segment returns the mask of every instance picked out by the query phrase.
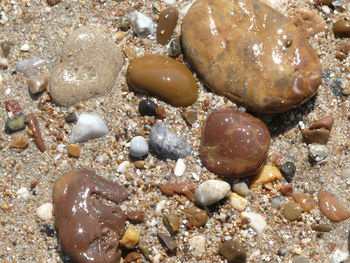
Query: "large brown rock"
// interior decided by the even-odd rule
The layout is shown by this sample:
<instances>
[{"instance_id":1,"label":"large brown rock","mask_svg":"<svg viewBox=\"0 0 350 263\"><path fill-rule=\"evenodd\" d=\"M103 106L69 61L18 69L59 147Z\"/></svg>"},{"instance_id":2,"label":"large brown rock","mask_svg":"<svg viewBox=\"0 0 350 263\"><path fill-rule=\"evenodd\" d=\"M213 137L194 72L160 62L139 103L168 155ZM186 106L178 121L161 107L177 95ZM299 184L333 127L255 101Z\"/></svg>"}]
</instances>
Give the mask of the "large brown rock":
<instances>
[{"instance_id":1,"label":"large brown rock","mask_svg":"<svg viewBox=\"0 0 350 263\"><path fill-rule=\"evenodd\" d=\"M184 19L182 27L182 44L185 57L205 84L215 92L226 97L235 102L243 105L252 111L266 113L281 113L298 106L306 101L315 94L321 81L321 67L316 53L293 23L281 14L259 1L245 0L198 0L190 8Z\"/></svg>"}]
</instances>

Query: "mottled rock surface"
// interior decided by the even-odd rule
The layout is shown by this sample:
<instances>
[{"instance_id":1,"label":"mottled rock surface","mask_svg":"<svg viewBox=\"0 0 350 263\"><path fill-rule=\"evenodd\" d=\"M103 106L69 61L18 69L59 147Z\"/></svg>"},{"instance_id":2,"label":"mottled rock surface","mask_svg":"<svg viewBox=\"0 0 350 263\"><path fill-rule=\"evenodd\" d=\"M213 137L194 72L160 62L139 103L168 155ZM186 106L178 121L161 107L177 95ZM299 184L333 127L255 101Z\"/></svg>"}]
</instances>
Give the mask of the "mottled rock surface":
<instances>
[{"instance_id":1,"label":"mottled rock surface","mask_svg":"<svg viewBox=\"0 0 350 263\"><path fill-rule=\"evenodd\" d=\"M182 29L182 44L185 57L207 86L218 94L223 95L235 102L243 105L254 112L273 113L285 112L303 103L315 94L321 81L321 67L316 53L298 30L295 25L282 15L259 1L243 0L236 1L222 0L218 1L208 0L198 0L192 6L184 18Z\"/></svg>"}]
</instances>

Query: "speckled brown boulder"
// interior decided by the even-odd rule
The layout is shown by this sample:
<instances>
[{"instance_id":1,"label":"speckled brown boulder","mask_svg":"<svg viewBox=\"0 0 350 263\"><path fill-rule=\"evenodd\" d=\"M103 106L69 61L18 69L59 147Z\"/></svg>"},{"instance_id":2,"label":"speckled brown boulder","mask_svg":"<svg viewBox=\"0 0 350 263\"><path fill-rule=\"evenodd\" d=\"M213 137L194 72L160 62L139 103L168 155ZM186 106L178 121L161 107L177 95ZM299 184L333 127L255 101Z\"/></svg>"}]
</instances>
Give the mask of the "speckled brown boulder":
<instances>
[{"instance_id":1,"label":"speckled brown boulder","mask_svg":"<svg viewBox=\"0 0 350 263\"><path fill-rule=\"evenodd\" d=\"M218 94L223 95L235 102L243 105L252 111L266 113L281 113L298 106L306 101L315 94L321 81L321 67L316 53L310 45L292 22L282 15L259 1L245 0L232 1L228 0L198 0L190 8L184 19L182 27L182 44L185 57L206 85Z\"/></svg>"},{"instance_id":2,"label":"speckled brown boulder","mask_svg":"<svg viewBox=\"0 0 350 263\"><path fill-rule=\"evenodd\" d=\"M232 176L243 177L248 176L254 173L260 168L264 161L268 152L271 138L268 130L265 124L260 120L247 113L230 110L212 112L207 119L202 134L200 150L200 157L205 167L212 172L224 176Z\"/></svg>"}]
</instances>

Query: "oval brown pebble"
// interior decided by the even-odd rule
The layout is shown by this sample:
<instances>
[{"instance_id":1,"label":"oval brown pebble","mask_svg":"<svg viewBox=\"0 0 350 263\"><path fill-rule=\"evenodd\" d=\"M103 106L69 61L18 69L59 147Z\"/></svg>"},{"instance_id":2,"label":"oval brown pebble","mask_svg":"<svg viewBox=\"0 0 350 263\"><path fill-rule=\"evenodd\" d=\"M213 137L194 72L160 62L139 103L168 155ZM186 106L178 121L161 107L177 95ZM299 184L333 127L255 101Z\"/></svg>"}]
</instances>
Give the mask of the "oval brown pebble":
<instances>
[{"instance_id":1,"label":"oval brown pebble","mask_svg":"<svg viewBox=\"0 0 350 263\"><path fill-rule=\"evenodd\" d=\"M332 230L332 226L329 224L315 224L315 223L311 225L312 230L319 232L330 232Z\"/></svg>"},{"instance_id":2,"label":"oval brown pebble","mask_svg":"<svg viewBox=\"0 0 350 263\"><path fill-rule=\"evenodd\" d=\"M127 82L131 88L138 92L158 97L173 106L190 106L196 101L198 94L198 89L195 78L190 70L183 64L169 57L158 55L147 55L135 59L131 62L127 70Z\"/></svg>"},{"instance_id":3,"label":"oval brown pebble","mask_svg":"<svg viewBox=\"0 0 350 263\"><path fill-rule=\"evenodd\" d=\"M281 113L296 107L308 100L315 94L321 82L321 67L317 54L292 22L282 15L260 1L244 0L237 1L223 0L219 1L203 0L198 0L191 6L184 19L182 27L182 45L185 57L206 85L215 92L226 97L235 102L243 105L253 112L266 113Z\"/></svg>"},{"instance_id":4,"label":"oval brown pebble","mask_svg":"<svg viewBox=\"0 0 350 263\"><path fill-rule=\"evenodd\" d=\"M337 37L350 37L350 21L342 20L338 20L335 24L334 22L333 29L334 35Z\"/></svg>"},{"instance_id":5,"label":"oval brown pebble","mask_svg":"<svg viewBox=\"0 0 350 263\"><path fill-rule=\"evenodd\" d=\"M267 153L269 149L271 136L265 124L260 120L247 113L230 110L222 110L210 114L207 119L202 134L200 150L200 157L205 167L210 171L216 174L224 176L230 176L243 177L248 176L256 172L261 166L266 158Z\"/></svg>"},{"instance_id":6,"label":"oval brown pebble","mask_svg":"<svg viewBox=\"0 0 350 263\"><path fill-rule=\"evenodd\" d=\"M300 216L302 212L302 209L300 205L294 202L290 202L286 204L285 203L283 210L283 214L285 218L291 221L297 220Z\"/></svg>"},{"instance_id":7,"label":"oval brown pebble","mask_svg":"<svg viewBox=\"0 0 350 263\"><path fill-rule=\"evenodd\" d=\"M159 16L157 31L157 42L162 45L163 45L167 44L170 40L175 27L176 27L179 15L178 10L174 7L169 7L161 12Z\"/></svg>"},{"instance_id":8,"label":"oval brown pebble","mask_svg":"<svg viewBox=\"0 0 350 263\"><path fill-rule=\"evenodd\" d=\"M325 215L328 219L332 221L339 222L344 220L350 217L350 212L344 207L340 204L336 196L333 194L326 191L321 191L318 193L319 205L320 209L323 215Z\"/></svg>"},{"instance_id":9,"label":"oval brown pebble","mask_svg":"<svg viewBox=\"0 0 350 263\"><path fill-rule=\"evenodd\" d=\"M188 226L191 227L198 227L203 226L206 224L208 217L208 215L206 211L194 206L186 209L184 211L188 216Z\"/></svg>"},{"instance_id":10,"label":"oval brown pebble","mask_svg":"<svg viewBox=\"0 0 350 263\"><path fill-rule=\"evenodd\" d=\"M303 194L293 194L292 196L295 201L296 202L302 207L304 211L308 212L312 209L317 205L317 201L313 198L310 196Z\"/></svg>"},{"instance_id":11,"label":"oval brown pebble","mask_svg":"<svg viewBox=\"0 0 350 263\"><path fill-rule=\"evenodd\" d=\"M233 240L228 240L221 244L219 249L219 253L223 256L231 263L245 263L246 261L247 256L245 251L243 247L237 242Z\"/></svg>"}]
</instances>

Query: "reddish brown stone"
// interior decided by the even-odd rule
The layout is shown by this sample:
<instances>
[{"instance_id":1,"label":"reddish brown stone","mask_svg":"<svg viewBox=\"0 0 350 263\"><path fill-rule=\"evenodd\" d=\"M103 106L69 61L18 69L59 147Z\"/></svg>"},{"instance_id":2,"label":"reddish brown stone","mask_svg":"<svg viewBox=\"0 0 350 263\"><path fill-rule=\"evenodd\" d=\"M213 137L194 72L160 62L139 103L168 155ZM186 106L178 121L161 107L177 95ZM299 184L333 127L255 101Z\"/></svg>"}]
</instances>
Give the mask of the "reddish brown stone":
<instances>
[{"instance_id":1,"label":"reddish brown stone","mask_svg":"<svg viewBox=\"0 0 350 263\"><path fill-rule=\"evenodd\" d=\"M330 136L330 132L327 130L323 130L317 129L319 130L302 130L302 135L305 142L309 144L315 143L320 144L326 144L328 141Z\"/></svg>"},{"instance_id":2,"label":"reddish brown stone","mask_svg":"<svg viewBox=\"0 0 350 263\"><path fill-rule=\"evenodd\" d=\"M144 212L140 211L131 211L127 213L127 218L131 223L135 224L144 222L145 218Z\"/></svg>"},{"instance_id":3,"label":"reddish brown stone","mask_svg":"<svg viewBox=\"0 0 350 263\"><path fill-rule=\"evenodd\" d=\"M296 203L297 202L303 209L303 211L308 212L312 210L317 204L316 200L310 196L303 194L293 194L292 196Z\"/></svg>"},{"instance_id":4,"label":"reddish brown stone","mask_svg":"<svg viewBox=\"0 0 350 263\"><path fill-rule=\"evenodd\" d=\"M51 6L53 6L61 2L61 0L47 0L47 3Z\"/></svg>"},{"instance_id":5,"label":"reddish brown stone","mask_svg":"<svg viewBox=\"0 0 350 263\"><path fill-rule=\"evenodd\" d=\"M281 190L281 194L284 196L287 196L288 197L292 196L293 192L293 186L291 185L285 185L287 186L282 186Z\"/></svg>"},{"instance_id":6,"label":"reddish brown stone","mask_svg":"<svg viewBox=\"0 0 350 263\"><path fill-rule=\"evenodd\" d=\"M46 148L44 141L42 137L38 121L35 115L33 114L30 114L26 115L26 121L30 130L32 131L34 138L34 140L38 148L41 152L45 152Z\"/></svg>"},{"instance_id":7,"label":"reddish brown stone","mask_svg":"<svg viewBox=\"0 0 350 263\"><path fill-rule=\"evenodd\" d=\"M182 117L183 117L187 125L191 126L196 122L198 117L198 113L195 111L187 111L182 113Z\"/></svg>"},{"instance_id":8,"label":"reddish brown stone","mask_svg":"<svg viewBox=\"0 0 350 263\"><path fill-rule=\"evenodd\" d=\"M4 102L5 107L6 111L12 113L10 114L15 115L21 112L22 110L18 101L13 99L12 100L8 100Z\"/></svg>"},{"instance_id":9,"label":"reddish brown stone","mask_svg":"<svg viewBox=\"0 0 350 263\"><path fill-rule=\"evenodd\" d=\"M208 215L206 211L197 207L193 206L186 209L184 211L188 216L188 226L191 227L198 227L203 226L206 224L208 217Z\"/></svg>"},{"instance_id":10,"label":"reddish brown stone","mask_svg":"<svg viewBox=\"0 0 350 263\"><path fill-rule=\"evenodd\" d=\"M206 85L220 95L225 96L235 102L243 105L252 111L262 113L280 113L296 107L308 100L315 94L321 82L321 67L317 54L292 22L281 14L259 1L247 0L234 1L228 0L215 1L209 0L197 0L191 7L185 16L182 27L182 46L185 57Z\"/></svg>"},{"instance_id":11,"label":"reddish brown stone","mask_svg":"<svg viewBox=\"0 0 350 263\"><path fill-rule=\"evenodd\" d=\"M325 191L321 191L318 193L319 205L320 209L324 216L325 215L329 220L333 221L338 222L348 219L350 217L350 213L345 207L340 204L336 196L331 193Z\"/></svg>"},{"instance_id":12,"label":"reddish brown stone","mask_svg":"<svg viewBox=\"0 0 350 263\"><path fill-rule=\"evenodd\" d=\"M190 183L185 183L170 183L164 184L159 186L160 191L165 195L168 196L172 196L176 194L183 195L184 195L191 201L195 200L194 199L194 192L193 192L196 188L196 186Z\"/></svg>"},{"instance_id":13,"label":"reddish brown stone","mask_svg":"<svg viewBox=\"0 0 350 263\"><path fill-rule=\"evenodd\" d=\"M271 137L265 124L260 120L247 113L229 110L212 112L207 119L202 134L200 150L200 157L205 167L212 172L224 176L229 176L244 177L254 174L261 166L266 158L269 149Z\"/></svg>"},{"instance_id":14,"label":"reddish brown stone","mask_svg":"<svg viewBox=\"0 0 350 263\"><path fill-rule=\"evenodd\" d=\"M166 117L166 111L165 107L161 106L158 106L156 109L156 114L159 119L165 119Z\"/></svg>"},{"instance_id":15,"label":"reddish brown stone","mask_svg":"<svg viewBox=\"0 0 350 263\"><path fill-rule=\"evenodd\" d=\"M179 15L178 10L174 7L168 7L168 8L162 11L159 16L157 31L157 42L162 45L163 45L167 44L170 40L175 27L176 27Z\"/></svg>"},{"instance_id":16,"label":"reddish brown stone","mask_svg":"<svg viewBox=\"0 0 350 263\"><path fill-rule=\"evenodd\" d=\"M312 123L309 127L310 130L319 129L324 128L330 131L331 131L334 122L334 118L331 116L327 116L313 122Z\"/></svg>"},{"instance_id":17,"label":"reddish brown stone","mask_svg":"<svg viewBox=\"0 0 350 263\"><path fill-rule=\"evenodd\" d=\"M137 262L135 263L143 262L142 258L140 254L136 252L132 252L130 253L125 257L124 262L125 263L133 263Z\"/></svg>"}]
</instances>

